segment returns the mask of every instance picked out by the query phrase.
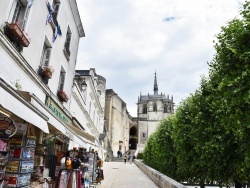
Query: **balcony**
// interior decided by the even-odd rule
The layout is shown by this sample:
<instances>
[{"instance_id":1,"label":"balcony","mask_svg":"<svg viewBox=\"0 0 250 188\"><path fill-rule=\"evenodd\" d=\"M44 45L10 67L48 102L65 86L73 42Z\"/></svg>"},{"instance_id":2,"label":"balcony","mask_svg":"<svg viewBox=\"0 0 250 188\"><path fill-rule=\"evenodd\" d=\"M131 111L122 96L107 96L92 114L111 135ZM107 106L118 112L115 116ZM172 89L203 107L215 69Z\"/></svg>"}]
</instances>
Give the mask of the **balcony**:
<instances>
[{"instance_id":1,"label":"balcony","mask_svg":"<svg viewBox=\"0 0 250 188\"><path fill-rule=\"evenodd\" d=\"M6 23L5 27L4 28L4 32L5 34L17 49L20 53L23 49L23 47L28 47L30 43L30 42L27 37L27 35L20 27L18 23Z\"/></svg>"}]
</instances>

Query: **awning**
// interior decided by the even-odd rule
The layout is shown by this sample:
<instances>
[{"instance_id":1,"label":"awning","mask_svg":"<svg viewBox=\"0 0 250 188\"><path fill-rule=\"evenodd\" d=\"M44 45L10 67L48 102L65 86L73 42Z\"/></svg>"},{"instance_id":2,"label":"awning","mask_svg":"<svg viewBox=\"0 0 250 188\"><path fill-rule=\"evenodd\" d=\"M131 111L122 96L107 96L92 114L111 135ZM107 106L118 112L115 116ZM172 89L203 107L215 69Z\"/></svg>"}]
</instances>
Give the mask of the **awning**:
<instances>
[{"instance_id":1,"label":"awning","mask_svg":"<svg viewBox=\"0 0 250 188\"><path fill-rule=\"evenodd\" d=\"M75 131L70 128L68 124L67 125L63 125L67 123L63 123L54 116L53 114L49 113L46 115L49 117L49 121L48 122L59 131L68 137L73 141L79 144L80 146L85 147L86 147L87 141L86 143L83 138L82 140L81 137L76 133L75 132Z\"/></svg>"},{"instance_id":2,"label":"awning","mask_svg":"<svg viewBox=\"0 0 250 188\"><path fill-rule=\"evenodd\" d=\"M95 143L95 137L89 134L82 130L81 130L78 128L72 125L67 124L68 127L76 133L74 134L79 134L77 135L81 136L86 139L93 143Z\"/></svg>"},{"instance_id":3,"label":"awning","mask_svg":"<svg viewBox=\"0 0 250 188\"><path fill-rule=\"evenodd\" d=\"M45 133L49 133L48 125L47 123L48 117L38 110L37 108L24 98L15 90L9 86L1 79L0 80L0 105L1 105L6 109L16 115L28 122L32 124L40 129Z\"/></svg>"}]
</instances>

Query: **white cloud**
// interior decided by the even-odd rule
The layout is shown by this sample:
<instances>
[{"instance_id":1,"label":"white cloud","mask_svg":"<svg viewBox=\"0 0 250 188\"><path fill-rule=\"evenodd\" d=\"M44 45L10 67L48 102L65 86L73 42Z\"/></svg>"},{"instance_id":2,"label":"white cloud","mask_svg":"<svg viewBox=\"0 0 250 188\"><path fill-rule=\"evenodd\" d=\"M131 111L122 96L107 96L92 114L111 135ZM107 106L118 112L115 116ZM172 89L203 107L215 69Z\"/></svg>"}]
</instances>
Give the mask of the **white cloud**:
<instances>
[{"instance_id":1,"label":"white cloud","mask_svg":"<svg viewBox=\"0 0 250 188\"><path fill-rule=\"evenodd\" d=\"M127 108L132 116L136 116L136 103L141 92L142 94L153 93L154 73L156 70L159 91L166 94L173 95L176 105L196 90L199 86L201 74L208 75L208 69L207 62L211 61L214 53L215 53L212 42L220 31L221 26L224 26L230 20L237 16L240 8L244 0L214 0L209 1L201 0L179 0L175 1L163 0L77 0L78 6L86 36L87 37L81 39L78 55L77 69L84 69L95 68L98 74L106 77L107 88L112 89L127 103Z\"/></svg>"}]
</instances>

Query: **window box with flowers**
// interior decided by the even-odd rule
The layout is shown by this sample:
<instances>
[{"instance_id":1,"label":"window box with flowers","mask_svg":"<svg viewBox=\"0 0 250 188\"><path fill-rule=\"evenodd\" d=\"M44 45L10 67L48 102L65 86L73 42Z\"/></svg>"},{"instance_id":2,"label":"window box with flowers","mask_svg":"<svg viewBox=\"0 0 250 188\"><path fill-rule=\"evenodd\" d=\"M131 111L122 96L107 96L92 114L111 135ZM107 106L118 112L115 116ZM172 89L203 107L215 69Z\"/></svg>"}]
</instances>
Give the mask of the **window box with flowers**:
<instances>
[{"instance_id":1,"label":"window box with flowers","mask_svg":"<svg viewBox=\"0 0 250 188\"><path fill-rule=\"evenodd\" d=\"M28 47L30 43L29 39L27 37L27 33L25 33L23 29L21 29L19 25L21 25L18 22L16 23L7 23L7 25L11 31L14 36L17 37L18 40L21 46L26 47Z\"/></svg>"},{"instance_id":2,"label":"window box with flowers","mask_svg":"<svg viewBox=\"0 0 250 188\"><path fill-rule=\"evenodd\" d=\"M59 90L57 93L57 95L61 101L66 102L68 101L68 97L64 90Z\"/></svg>"},{"instance_id":3,"label":"window box with flowers","mask_svg":"<svg viewBox=\"0 0 250 188\"><path fill-rule=\"evenodd\" d=\"M52 66L43 66L42 70L43 68L43 73L46 78L51 79L52 77L52 73L53 75L54 70Z\"/></svg>"}]
</instances>

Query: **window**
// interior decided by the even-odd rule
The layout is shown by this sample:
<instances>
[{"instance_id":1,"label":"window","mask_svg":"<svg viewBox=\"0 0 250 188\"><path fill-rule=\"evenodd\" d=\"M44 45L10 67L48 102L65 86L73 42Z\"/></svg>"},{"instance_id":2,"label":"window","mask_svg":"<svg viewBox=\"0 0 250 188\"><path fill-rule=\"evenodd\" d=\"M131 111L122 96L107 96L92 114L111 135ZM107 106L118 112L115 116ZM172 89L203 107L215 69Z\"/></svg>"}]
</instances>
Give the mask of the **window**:
<instances>
[{"instance_id":1,"label":"window","mask_svg":"<svg viewBox=\"0 0 250 188\"><path fill-rule=\"evenodd\" d=\"M162 113L167 113L167 106L168 105L164 104L164 112Z\"/></svg>"},{"instance_id":2,"label":"window","mask_svg":"<svg viewBox=\"0 0 250 188\"><path fill-rule=\"evenodd\" d=\"M70 50L71 36L71 32L69 27L68 26L67 35L66 33L66 38L64 48L64 53L68 61L70 58L70 52L71 54Z\"/></svg>"},{"instance_id":3,"label":"window","mask_svg":"<svg viewBox=\"0 0 250 188\"><path fill-rule=\"evenodd\" d=\"M13 8L11 14L12 14L11 18L11 23L19 23L20 28L23 29L25 28L29 13L30 9L30 8L27 7L28 3L27 0L21 0L23 1L17 0L13 2Z\"/></svg>"},{"instance_id":4,"label":"window","mask_svg":"<svg viewBox=\"0 0 250 188\"><path fill-rule=\"evenodd\" d=\"M142 133L143 138L145 138L145 133Z\"/></svg>"},{"instance_id":5,"label":"window","mask_svg":"<svg viewBox=\"0 0 250 188\"><path fill-rule=\"evenodd\" d=\"M157 104L155 102L153 106L153 111L157 111Z\"/></svg>"},{"instance_id":6,"label":"window","mask_svg":"<svg viewBox=\"0 0 250 188\"><path fill-rule=\"evenodd\" d=\"M141 113L146 114L147 112L147 105L145 103L143 106L143 112Z\"/></svg>"},{"instance_id":7,"label":"window","mask_svg":"<svg viewBox=\"0 0 250 188\"><path fill-rule=\"evenodd\" d=\"M53 21L54 23L57 22L57 18L59 10L60 5L60 1L58 0L53 0L52 7L54 11L53 14Z\"/></svg>"},{"instance_id":8,"label":"window","mask_svg":"<svg viewBox=\"0 0 250 188\"><path fill-rule=\"evenodd\" d=\"M58 89L59 91L64 89L65 76L66 74L65 70L62 68L61 69L59 81L59 85Z\"/></svg>"},{"instance_id":9,"label":"window","mask_svg":"<svg viewBox=\"0 0 250 188\"><path fill-rule=\"evenodd\" d=\"M40 66L49 66L50 57L51 53L51 49L48 45L47 46L45 42L43 48L40 62Z\"/></svg>"},{"instance_id":10,"label":"window","mask_svg":"<svg viewBox=\"0 0 250 188\"><path fill-rule=\"evenodd\" d=\"M90 101L89 108L89 115L90 117L91 109L91 103Z\"/></svg>"}]
</instances>

